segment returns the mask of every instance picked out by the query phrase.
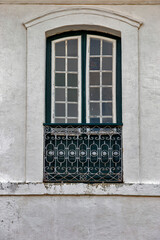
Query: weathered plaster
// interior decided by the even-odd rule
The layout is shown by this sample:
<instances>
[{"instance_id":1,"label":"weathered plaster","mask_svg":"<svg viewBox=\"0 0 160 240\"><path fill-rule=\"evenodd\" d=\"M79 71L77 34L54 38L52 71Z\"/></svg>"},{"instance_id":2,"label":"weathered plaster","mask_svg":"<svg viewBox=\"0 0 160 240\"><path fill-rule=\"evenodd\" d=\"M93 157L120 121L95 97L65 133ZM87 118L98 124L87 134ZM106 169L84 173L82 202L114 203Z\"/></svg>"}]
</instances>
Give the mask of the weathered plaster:
<instances>
[{"instance_id":1,"label":"weathered plaster","mask_svg":"<svg viewBox=\"0 0 160 240\"><path fill-rule=\"evenodd\" d=\"M0 30L1 34L0 43L0 54L1 58L0 73L0 79L1 83L0 92L0 104L1 112L0 116L1 132L4 136L1 140L1 152L5 153L0 156L0 171L1 181L6 182L25 182L25 139L26 109L26 30L23 25L23 23L51 12L60 10L61 6L43 5L40 6L0 5ZM140 101L140 150L139 173L140 182L160 184L160 155L159 140L160 132L159 123L160 113L159 109L160 83L160 73L159 69L160 63L160 50L159 46L160 32L159 20L160 10L160 6L108 6L99 6L107 11L110 10L129 16L134 19L139 19L144 23L139 31L139 79ZM134 127L134 119L129 119L133 121L132 134L125 140L129 142L133 135L137 136ZM134 91L131 91L128 95L124 102L130 101L130 96L134 98ZM129 156L127 165L131 167L134 162ZM128 72L128 80L126 84L134 85L130 78L130 74ZM37 85L36 92L41 91L41 85ZM123 113L126 118L132 118L125 112ZM136 115L133 104L132 109L133 113ZM131 156L134 157L135 153L130 151ZM6 152L6 138L8 149ZM30 160L34 163L34 157ZM39 150L41 151L42 146L39 146ZM65 7L70 9L70 5ZM123 173L127 174L126 169ZM128 45L132 44L128 41ZM36 145L36 137L34 140ZM31 147L35 148L35 144ZM32 64L36 64L34 61ZM39 72L39 66L37 68ZM37 102L40 100L37 98Z\"/></svg>"},{"instance_id":2,"label":"weathered plaster","mask_svg":"<svg viewBox=\"0 0 160 240\"><path fill-rule=\"evenodd\" d=\"M26 84L26 32L24 27L19 21L19 16L14 12L11 14L9 14L10 10L6 8L2 9L0 8L0 57L1 61L0 66L0 94L1 98L0 107L0 171L0 181L10 181L11 179L14 181L24 181L25 177L25 171L24 167L25 161L25 153L24 149L25 143L25 117L26 111L25 106Z\"/></svg>"},{"instance_id":3,"label":"weathered plaster","mask_svg":"<svg viewBox=\"0 0 160 240\"><path fill-rule=\"evenodd\" d=\"M21 197L15 196L17 197L2 197L0 203L0 239L5 240L54 240L101 240L159 240L160 230L159 226L160 220L160 198L128 197L85 196L74 197L68 196L43 196L33 197L29 196Z\"/></svg>"},{"instance_id":4,"label":"weathered plaster","mask_svg":"<svg viewBox=\"0 0 160 240\"><path fill-rule=\"evenodd\" d=\"M0 138L2 141L0 143L0 155L2 156L3 154L7 154L7 153L11 146L14 142L14 137L12 136L7 136L7 135L3 129L0 133Z\"/></svg>"},{"instance_id":5,"label":"weathered plaster","mask_svg":"<svg viewBox=\"0 0 160 240\"><path fill-rule=\"evenodd\" d=\"M86 195L95 196L93 195L100 196L141 196L156 197L160 197L160 185L152 184L104 184L106 183L98 184L71 184L61 183L57 184L47 183L1 183L0 186L0 196L20 196L25 195L23 196L45 195L70 195L75 196Z\"/></svg>"}]
</instances>

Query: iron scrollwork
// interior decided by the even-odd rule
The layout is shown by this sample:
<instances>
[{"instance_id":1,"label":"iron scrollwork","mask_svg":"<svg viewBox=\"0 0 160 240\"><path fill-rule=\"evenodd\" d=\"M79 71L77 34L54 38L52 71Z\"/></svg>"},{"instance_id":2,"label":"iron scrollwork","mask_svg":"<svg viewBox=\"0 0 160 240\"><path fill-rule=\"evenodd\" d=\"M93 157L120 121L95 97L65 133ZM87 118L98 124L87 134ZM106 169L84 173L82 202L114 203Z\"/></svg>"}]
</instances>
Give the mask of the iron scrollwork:
<instances>
[{"instance_id":1,"label":"iron scrollwork","mask_svg":"<svg viewBox=\"0 0 160 240\"><path fill-rule=\"evenodd\" d=\"M44 182L84 182L88 183L105 182L122 182L122 128L121 126L81 125L70 125L44 125Z\"/></svg>"}]
</instances>

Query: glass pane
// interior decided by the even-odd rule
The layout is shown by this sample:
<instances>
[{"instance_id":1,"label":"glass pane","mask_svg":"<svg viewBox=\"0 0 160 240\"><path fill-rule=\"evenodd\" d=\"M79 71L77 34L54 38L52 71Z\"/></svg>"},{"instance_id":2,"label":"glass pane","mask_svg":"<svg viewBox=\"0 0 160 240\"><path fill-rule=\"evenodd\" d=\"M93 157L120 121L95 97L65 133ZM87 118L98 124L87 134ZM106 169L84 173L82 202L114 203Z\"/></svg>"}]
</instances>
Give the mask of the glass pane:
<instances>
[{"instance_id":1,"label":"glass pane","mask_svg":"<svg viewBox=\"0 0 160 240\"><path fill-rule=\"evenodd\" d=\"M102 121L102 123L112 123L112 118L103 118Z\"/></svg>"},{"instance_id":2,"label":"glass pane","mask_svg":"<svg viewBox=\"0 0 160 240\"><path fill-rule=\"evenodd\" d=\"M112 103L102 103L102 115L105 116L112 116Z\"/></svg>"},{"instance_id":3,"label":"glass pane","mask_svg":"<svg viewBox=\"0 0 160 240\"><path fill-rule=\"evenodd\" d=\"M57 88L55 90L55 101L65 101L65 89L61 89Z\"/></svg>"},{"instance_id":4,"label":"glass pane","mask_svg":"<svg viewBox=\"0 0 160 240\"><path fill-rule=\"evenodd\" d=\"M112 70L112 58L110 57L103 57L102 60L102 70Z\"/></svg>"},{"instance_id":5,"label":"glass pane","mask_svg":"<svg viewBox=\"0 0 160 240\"><path fill-rule=\"evenodd\" d=\"M107 41L103 40L102 47L102 54L105 55L112 55L112 43Z\"/></svg>"},{"instance_id":6,"label":"glass pane","mask_svg":"<svg viewBox=\"0 0 160 240\"><path fill-rule=\"evenodd\" d=\"M100 83L100 73L98 72L90 72L90 85L99 85Z\"/></svg>"},{"instance_id":7,"label":"glass pane","mask_svg":"<svg viewBox=\"0 0 160 240\"><path fill-rule=\"evenodd\" d=\"M77 89L68 89L68 101L73 102L77 102L78 98Z\"/></svg>"},{"instance_id":8,"label":"glass pane","mask_svg":"<svg viewBox=\"0 0 160 240\"><path fill-rule=\"evenodd\" d=\"M67 123L78 123L78 119L77 118L75 119L67 119Z\"/></svg>"},{"instance_id":9,"label":"glass pane","mask_svg":"<svg viewBox=\"0 0 160 240\"><path fill-rule=\"evenodd\" d=\"M67 41L68 45L68 50L67 48L68 54L68 56L77 56L78 54L78 43L77 39L72 39L74 40L69 40Z\"/></svg>"},{"instance_id":10,"label":"glass pane","mask_svg":"<svg viewBox=\"0 0 160 240\"><path fill-rule=\"evenodd\" d=\"M63 58L56 58L55 61L55 70L58 71L65 71L65 59Z\"/></svg>"},{"instance_id":11,"label":"glass pane","mask_svg":"<svg viewBox=\"0 0 160 240\"><path fill-rule=\"evenodd\" d=\"M55 123L65 123L65 118L55 118Z\"/></svg>"},{"instance_id":12,"label":"glass pane","mask_svg":"<svg viewBox=\"0 0 160 240\"><path fill-rule=\"evenodd\" d=\"M99 100L100 98L100 88L90 88L90 100Z\"/></svg>"},{"instance_id":13,"label":"glass pane","mask_svg":"<svg viewBox=\"0 0 160 240\"><path fill-rule=\"evenodd\" d=\"M102 91L102 100L112 100L112 87L108 87L104 88L103 86Z\"/></svg>"},{"instance_id":14,"label":"glass pane","mask_svg":"<svg viewBox=\"0 0 160 240\"><path fill-rule=\"evenodd\" d=\"M93 115L95 116L98 115L96 116L100 115L100 104L98 103L90 103L90 115L94 116Z\"/></svg>"},{"instance_id":15,"label":"glass pane","mask_svg":"<svg viewBox=\"0 0 160 240\"><path fill-rule=\"evenodd\" d=\"M90 55L100 55L100 40L99 39L91 38L90 41Z\"/></svg>"},{"instance_id":16,"label":"glass pane","mask_svg":"<svg viewBox=\"0 0 160 240\"><path fill-rule=\"evenodd\" d=\"M63 116L61 117L65 116L65 104L61 103L56 103L55 106L55 116L58 116L60 117Z\"/></svg>"},{"instance_id":17,"label":"glass pane","mask_svg":"<svg viewBox=\"0 0 160 240\"><path fill-rule=\"evenodd\" d=\"M65 41L62 41L55 44L55 55L58 56L65 56Z\"/></svg>"},{"instance_id":18,"label":"glass pane","mask_svg":"<svg viewBox=\"0 0 160 240\"><path fill-rule=\"evenodd\" d=\"M90 118L90 123L100 123L100 118Z\"/></svg>"},{"instance_id":19,"label":"glass pane","mask_svg":"<svg viewBox=\"0 0 160 240\"><path fill-rule=\"evenodd\" d=\"M76 74L68 74L68 86L73 87L77 87L78 81L77 82L78 78L77 80L78 75Z\"/></svg>"},{"instance_id":20,"label":"glass pane","mask_svg":"<svg viewBox=\"0 0 160 240\"><path fill-rule=\"evenodd\" d=\"M100 70L100 58L98 57L91 57L90 60L90 70Z\"/></svg>"},{"instance_id":21,"label":"glass pane","mask_svg":"<svg viewBox=\"0 0 160 240\"><path fill-rule=\"evenodd\" d=\"M78 67L78 63L77 59L68 59L68 71L77 71Z\"/></svg>"},{"instance_id":22,"label":"glass pane","mask_svg":"<svg viewBox=\"0 0 160 240\"><path fill-rule=\"evenodd\" d=\"M78 115L78 104L68 104L68 116L71 117L77 117Z\"/></svg>"},{"instance_id":23,"label":"glass pane","mask_svg":"<svg viewBox=\"0 0 160 240\"><path fill-rule=\"evenodd\" d=\"M55 76L55 86L65 86L65 74L63 73L56 73Z\"/></svg>"},{"instance_id":24,"label":"glass pane","mask_svg":"<svg viewBox=\"0 0 160 240\"><path fill-rule=\"evenodd\" d=\"M102 75L102 84L105 85L112 85L112 73L110 72L103 72Z\"/></svg>"}]
</instances>

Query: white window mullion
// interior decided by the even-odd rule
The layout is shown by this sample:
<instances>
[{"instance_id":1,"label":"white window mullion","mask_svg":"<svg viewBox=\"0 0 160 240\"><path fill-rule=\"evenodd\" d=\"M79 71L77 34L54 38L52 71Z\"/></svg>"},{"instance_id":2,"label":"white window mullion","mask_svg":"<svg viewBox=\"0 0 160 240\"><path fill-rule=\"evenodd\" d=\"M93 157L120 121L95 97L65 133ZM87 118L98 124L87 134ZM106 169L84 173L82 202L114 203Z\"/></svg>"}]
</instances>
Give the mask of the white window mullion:
<instances>
[{"instance_id":1,"label":"white window mullion","mask_svg":"<svg viewBox=\"0 0 160 240\"><path fill-rule=\"evenodd\" d=\"M100 40L100 123L102 123L102 40Z\"/></svg>"},{"instance_id":2,"label":"white window mullion","mask_svg":"<svg viewBox=\"0 0 160 240\"><path fill-rule=\"evenodd\" d=\"M81 79L81 36L79 36L78 39L78 122L81 123L81 113L82 105L81 101L82 101L81 97L82 93L82 89L80 88L82 88Z\"/></svg>"},{"instance_id":3,"label":"white window mullion","mask_svg":"<svg viewBox=\"0 0 160 240\"><path fill-rule=\"evenodd\" d=\"M86 52L86 122L90 123L89 112L90 114L90 96L89 98L90 94L90 86L89 81L90 81L89 77L90 78L89 74L90 70L89 69L89 64L90 48L90 39L88 35L87 37L87 45L86 49L87 47Z\"/></svg>"},{"instance_id":4,"label":"white window mullion","mask_svg":"<svg viewBox=\"0 0 160 240\"><path fill-rule=\"evenodd\" d=\"M51 75L51 122L54 122L55 120L55 79L54 81L55 77L55 44L56 43L52 42L52 54L51 52L52 58L51 57L52 61L51 70L52 68Z\"/></svg>"},{"instance_id":5,"label":"white window mullion","mask_svg":"<svg viewBox=\"0 0 160 240\"><path fill-rule=\"evenodd\" d=\"M65 42L65 123L67 123L68 110L67 101L68 94L67 81L67 65L68 67L67 58L67 39Z\"/></svg>"},{"instance_id":6,"label":"white window mullion","mask_svg":"<svg viewBox=\"0 0 160 240\"><path fill-rule=\"evenodd\" d=\"M116 42L114 39L113 45L113 49L112 47L113 51L112 64L112 109L113 119L113 123L116 123Z\"/></svg>"}]
</instances>

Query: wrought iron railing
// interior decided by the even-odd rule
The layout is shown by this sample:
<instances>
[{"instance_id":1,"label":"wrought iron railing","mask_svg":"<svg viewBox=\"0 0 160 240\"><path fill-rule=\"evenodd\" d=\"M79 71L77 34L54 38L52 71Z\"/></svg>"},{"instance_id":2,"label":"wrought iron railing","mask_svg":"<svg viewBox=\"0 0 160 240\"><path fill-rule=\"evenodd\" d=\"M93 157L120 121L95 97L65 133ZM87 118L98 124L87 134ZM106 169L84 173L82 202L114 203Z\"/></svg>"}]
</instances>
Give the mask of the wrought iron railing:
<instances>
[{"instance_id":1,"label":"wrought iron railing","mask_svg":"<svg viewBox=\"0 0 160 240\"><path fill-rule=\"evenodd\" d=\"M86 124L88 125L80 124L44 124L44 182L86 182L90 183L103 182L122 182L122 126L114 124L107 125L99 124Z\"/></svg>"}]
</instances>

